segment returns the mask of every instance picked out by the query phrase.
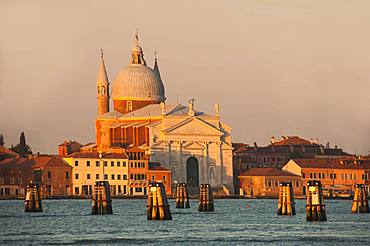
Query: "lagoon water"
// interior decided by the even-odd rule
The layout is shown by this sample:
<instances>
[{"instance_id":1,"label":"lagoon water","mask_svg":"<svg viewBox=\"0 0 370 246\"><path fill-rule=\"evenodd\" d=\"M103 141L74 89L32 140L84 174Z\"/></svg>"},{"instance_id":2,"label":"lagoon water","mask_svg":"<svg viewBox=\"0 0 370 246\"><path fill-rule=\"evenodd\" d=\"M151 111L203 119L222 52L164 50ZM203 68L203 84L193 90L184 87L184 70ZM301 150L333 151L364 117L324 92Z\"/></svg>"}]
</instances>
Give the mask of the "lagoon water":
<instances>
[{"instance_id":1,"label":"lagoon water","mask_svg":"<svg viewBox=\"0 0 370 246\"><path fill-rule=\"evenodd\" d=\"M215 213L198 213L196 200L191 200L191 209L175 209L174 200L170 200L171 211L173 217L173 221L147 221L145 212L146 200L113 200L113 209L114 215L91 216L91 200L43 200L44 213L24 213L24 206L23 201L17 200L0 201L0 244L16 245L35 244L33 245L78 244L92 245L121 244L172 245L237 245L241 244L256 245L272 244L277 245L370 245L370 214L351 214L351 201L337 200L327 200L326 205L328 222L305 222L305 200L296 200L296 216L276 216L277 200L246 200L215 200Z\"/></svg>"}]
</instances>

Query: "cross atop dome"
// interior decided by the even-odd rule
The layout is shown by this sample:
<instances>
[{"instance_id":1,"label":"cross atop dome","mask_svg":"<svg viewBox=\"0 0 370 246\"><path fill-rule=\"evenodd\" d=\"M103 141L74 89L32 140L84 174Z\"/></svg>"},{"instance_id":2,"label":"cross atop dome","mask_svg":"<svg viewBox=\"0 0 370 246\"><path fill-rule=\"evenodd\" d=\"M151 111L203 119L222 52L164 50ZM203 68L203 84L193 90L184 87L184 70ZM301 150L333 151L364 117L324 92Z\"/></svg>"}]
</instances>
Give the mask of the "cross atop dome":
<instances>
[{"instance_id":1,"label":"cross atop dome","mask_svg":"<svg viewBox=\"0 0 370 246\"><path fill-rule=\"evenodd\" d=\"M135 34L134 42L134 46L132 47L131 56L130 64L141 64L146 66L146 62L144 59L143 51L140 45L139 44L138 29Z\"/></svg>"}]
</instances>

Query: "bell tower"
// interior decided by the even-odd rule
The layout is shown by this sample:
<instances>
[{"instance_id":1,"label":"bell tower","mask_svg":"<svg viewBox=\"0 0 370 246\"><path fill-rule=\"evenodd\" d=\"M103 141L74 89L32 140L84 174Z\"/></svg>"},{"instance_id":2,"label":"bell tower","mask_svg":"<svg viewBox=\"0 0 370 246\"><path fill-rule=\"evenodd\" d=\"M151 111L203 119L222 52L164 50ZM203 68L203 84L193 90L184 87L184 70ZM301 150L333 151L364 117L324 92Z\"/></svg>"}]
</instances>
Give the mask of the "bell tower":
<instances>
[{"instance_id":1,"label":"bell tower","mask_svg":"<svg viewBox=\"0 0 370 246\"><path fill-rule=\"evenodd\" d=\"M102 115L109 112L109 97L110 99L109 92L109 83L107 74L104 61L104 56L102 48L101 51L101 61L98 74L97 85L97 95L98 111L98 115Z\"/></svg>"}]
</instances>

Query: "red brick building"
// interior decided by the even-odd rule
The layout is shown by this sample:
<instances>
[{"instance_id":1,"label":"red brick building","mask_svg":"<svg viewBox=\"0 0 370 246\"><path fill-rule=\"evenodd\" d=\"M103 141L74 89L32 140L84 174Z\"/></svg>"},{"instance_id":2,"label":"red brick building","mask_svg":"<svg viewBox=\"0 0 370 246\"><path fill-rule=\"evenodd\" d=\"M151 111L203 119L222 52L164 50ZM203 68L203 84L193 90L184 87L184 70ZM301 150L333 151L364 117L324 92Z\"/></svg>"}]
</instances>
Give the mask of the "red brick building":
<instances>
[{"instance_id":1,"label":"red brick building","mask_svg":"<svg viewBox=\"0 0 370 246\"><path fill-rule=\"evenodd\" d=\"M255 168L272 167L280 169L292 158L339 158L351 155L336 146L331 149L329 142L324 146L318 143L317 139L306 140L297 136L283 136L282 139L278 140L272 137L270 143L266 146L258 146L255 142L253 147L242 143L233 143L233 161L234 183L235 189L237 192L239 185L239 181L237 178L240 174L246 171L250 168Z\"/></svg>"},{"instance_id":2,"label":"red brick building","mask_svg":"<svg viewBox=\"0 0 370 246\"><path fill-rule=\"evenodd\" d=\"M155 162L151 162L149 163L148 178L149 182L162 182L165 187L167 196L172 194L172 190L171 183L172 183L171 176L171 171L163 167L160 163Z\"/></svg>"},{"instance_id":3,"label":"red brick building","mask_svg":"<svg viewBox=\"0 0 370 246\"><path fill-rule=\"evenodd\" d=\"M301 194L305 194L307 189L306 185L308 180L315 179L321 181L325 195L330 196L349 196L353 194L355 184L365 184L369 190L370 160L351 158L337 158L333 159L323 158L315 158L311 159L291 159L283 168L283 170L291 172L302 177L303 184Z\"/></svg>"},{"instance_id":4,"label":"red brick building","mask_svg":"<svg viewBox=\"0 0 370 246\"><path fill-rule=\"evenodd\" d=\"M67 140L60 144L58 146L58 155L63 156L64 156L80 151L80 150L82 146L83 145L75 141Z\"/></svg>"},{"instance_id":5,"label":"red brick building","mask_svg":"<svg viewBox=\"0 0 370 246\"><path fill-rule=\"evenodd\" d=\"M40 185L40 192L42 197L47 197L68 196L72 194L72 181L71 177L72 173L72 167L65 162L61 157L55 156L41 156L34 159L33 171L34 175L34 182Z\"/></svg>"},{"instance_id":6,"label":"red brick building","mask_svg":"<svg viewBox=\"0 0 370 246\"><path fill-rule=\"evenodd\" d=\"M278 197L279 191L279 184L282 182L292 182L293 186L294 195L297 197L301 196L301 190L302 184L301 177L293 173L286 171L274 168L251 168L239 176L241 188L240 194L249 197Z\"/></svg>"}]
</instances>

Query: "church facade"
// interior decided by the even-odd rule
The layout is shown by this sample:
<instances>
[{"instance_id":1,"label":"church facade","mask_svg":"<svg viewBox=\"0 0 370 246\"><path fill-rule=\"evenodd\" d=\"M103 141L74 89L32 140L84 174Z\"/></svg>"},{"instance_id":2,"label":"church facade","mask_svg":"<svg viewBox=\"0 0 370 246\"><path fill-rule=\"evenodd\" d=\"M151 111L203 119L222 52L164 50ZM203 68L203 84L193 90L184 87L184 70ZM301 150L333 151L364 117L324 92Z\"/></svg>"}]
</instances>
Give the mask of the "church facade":
<instances>
[{"instance_id":1,"label":"church facade","mask_svg":"<svg viewBox=\"0 0 370 246\"><path fill-rule=\"evenodd\" d=\"M97 84L98 114L96 121L96 145L92 147L99 151L108 152L123 152L126 148L133 147L144 149L152 162L159 162L172 172L172 183L186 182L191 193L197 193L200 183L209 183L213 187L221 190L226 194L233 193L231 127L220 120L219 106L215 104L215 112L211 115L195 109L194 100L190 100L187 105L166 103L165 91L156 57L153 69L147 66L140 43L136 34L129 65L119 72L112 85L112 93L110 94L110 86L102 53ZM113 102L113 110L108 110L111 98Z\"/></svg>"}]
</instances>

